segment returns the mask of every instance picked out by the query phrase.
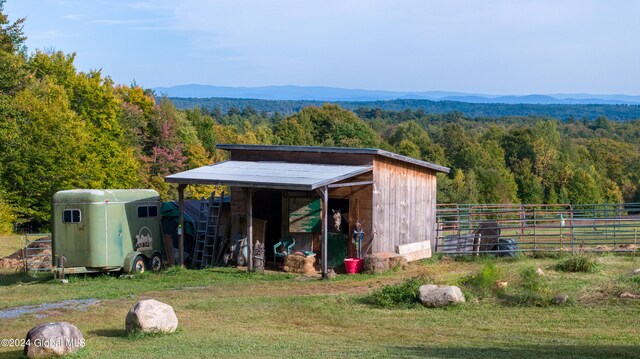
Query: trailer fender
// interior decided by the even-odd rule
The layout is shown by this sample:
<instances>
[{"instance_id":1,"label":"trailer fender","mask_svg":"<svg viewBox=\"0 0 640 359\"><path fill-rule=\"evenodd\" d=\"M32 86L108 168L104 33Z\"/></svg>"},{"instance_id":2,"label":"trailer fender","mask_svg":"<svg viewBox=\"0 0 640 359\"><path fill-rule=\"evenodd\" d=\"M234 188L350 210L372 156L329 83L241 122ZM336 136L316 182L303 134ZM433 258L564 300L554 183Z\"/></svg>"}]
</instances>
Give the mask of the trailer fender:
<instances>
[{"instance_id":1,"label":"trailer fender","mask_svg":"<svg viewBox=\"0 0 640 359\"><path fill-rule=\"evenodd\" d=\"M135 251L134 252L130 252L125 258L123 265L123 272L128 273L132 272L131 271L134 259L139 255L143 255L144 256L141 252Z\"/></svg>"}]
</instances>

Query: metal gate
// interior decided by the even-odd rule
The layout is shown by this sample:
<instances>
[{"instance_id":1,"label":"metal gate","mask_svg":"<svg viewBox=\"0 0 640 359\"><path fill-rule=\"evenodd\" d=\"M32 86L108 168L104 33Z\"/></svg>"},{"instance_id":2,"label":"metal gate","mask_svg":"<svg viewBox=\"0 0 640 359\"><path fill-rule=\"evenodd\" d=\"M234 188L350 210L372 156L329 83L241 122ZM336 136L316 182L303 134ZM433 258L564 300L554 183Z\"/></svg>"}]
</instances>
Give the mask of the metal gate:
<instances>
[{"instance_id":1,"label":"metal gate","mask_svg":"<svg viewBox=\"0 0 640 359\"><path fill-rule=\"evenodd\" d=\"M25 272L31 272L50 271L52 268L52 241L50 233L30 233L25 235L25 254L24 258L25 262L24 264Z\"/></svg>"},{"instance_id":2,"label":"metal gate","mask_svg":"<svg viewBox=\"0 0 640 359\"><path fill-rule=\"evenodd\" d=\"M640 228L640 203L572 205L568 204L547 205L543 204L502 204L498 205L476 204L441 204L437 206L436 252L455 254L503 253L517 251L636 251L638 247L638 232Z\"/></svg>"}]
</instances>

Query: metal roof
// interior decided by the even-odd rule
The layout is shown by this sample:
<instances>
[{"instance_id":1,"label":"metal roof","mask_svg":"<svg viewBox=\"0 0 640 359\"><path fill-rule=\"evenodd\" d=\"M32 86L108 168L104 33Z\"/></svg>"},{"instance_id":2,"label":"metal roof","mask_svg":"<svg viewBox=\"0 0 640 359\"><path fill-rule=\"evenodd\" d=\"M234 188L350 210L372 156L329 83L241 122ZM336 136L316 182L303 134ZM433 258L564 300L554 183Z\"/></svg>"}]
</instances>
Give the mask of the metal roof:
<instances>
[{"instance_id":1,"label":"metal roof","mask_svg":"<svg viewBox=\"0 0 640 359\"><path fill-rule=\"evenodd\" d=\"M335 147L301 146L258 145L232 144L219 144L215 147L225 150L243 150L266 151L302 152L329 153L360 154L378 155L389 158L408 163L440 172L449 173L450 168L432 163L387 151L375 148L357 148Z\"/></svg>"},{"instance_id":2,"label":"metal roof","mask_svg":"<svg viewBox=\"0 0 640 359\"><path fill-rule=\"evenodd\" d=\"M184 184L205 184L224 185L244 187L302 190L308 191L358 175L372 170L372 166L356 166L294 163L282 162L275 162L235 161L231 160L197 168L164 177L166 182Z\"/></svg>"}]
</instances>

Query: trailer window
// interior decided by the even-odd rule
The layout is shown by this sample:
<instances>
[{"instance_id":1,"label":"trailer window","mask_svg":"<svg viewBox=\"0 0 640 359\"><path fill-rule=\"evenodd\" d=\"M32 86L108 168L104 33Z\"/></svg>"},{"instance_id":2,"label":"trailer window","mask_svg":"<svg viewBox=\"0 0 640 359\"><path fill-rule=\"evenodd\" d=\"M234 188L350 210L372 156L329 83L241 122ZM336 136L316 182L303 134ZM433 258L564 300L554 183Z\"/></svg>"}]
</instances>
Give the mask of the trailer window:
<instances>
[{"instance_id":1,"label":"trailer window","mask_svg":"<svg viewBox=\"0 0 640 359\"><path fill-rule=\"evenodd\" d=\"M73 209L69 210L64 210L63 213L63 223L79 223L81 220L81 214L79 209Z\"/></svg>"},{"instance_id":2,"label":"trailer window","mask_svg":"<svg viewBox=\"0 0 640 359\"><path fill-rule=\"evenodd\" d=\"M158 210L157 206L139 206L138 209L138 217L143 218L150 217L154 217L158 216Z\"/></svg>"}]
</instances>

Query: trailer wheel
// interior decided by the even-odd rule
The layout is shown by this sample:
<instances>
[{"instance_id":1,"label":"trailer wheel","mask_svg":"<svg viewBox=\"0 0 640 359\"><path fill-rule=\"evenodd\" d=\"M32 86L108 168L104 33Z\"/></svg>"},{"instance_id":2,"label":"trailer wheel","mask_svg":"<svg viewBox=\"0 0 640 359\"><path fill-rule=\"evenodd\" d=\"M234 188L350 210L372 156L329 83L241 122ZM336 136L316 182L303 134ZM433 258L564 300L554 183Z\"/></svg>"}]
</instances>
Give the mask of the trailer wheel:
<instances>
[{"instance_id":1,"label":"trailer wheel","mask_svg":"<svg viewBox=\"0 0 640 359\"><path fill-rule=\"evenodd\" d=\"M151 258L150 263L150 267L153 272L156 273L160 272L160 271L162 268L162 260L160 255L156 253Z\"/></svg>"},{"instance_id":2,"label":"trailer wheel","mask_svg":"<svg viewBox=\"0 0 640 359\"><path fill-rule=\"evenodd\" d=\"M146 261L144 257L140 255L139 255L134 258L131 272L135 274L136 273L144 273L147 267Z\"/></svg>"}]
</instances>

